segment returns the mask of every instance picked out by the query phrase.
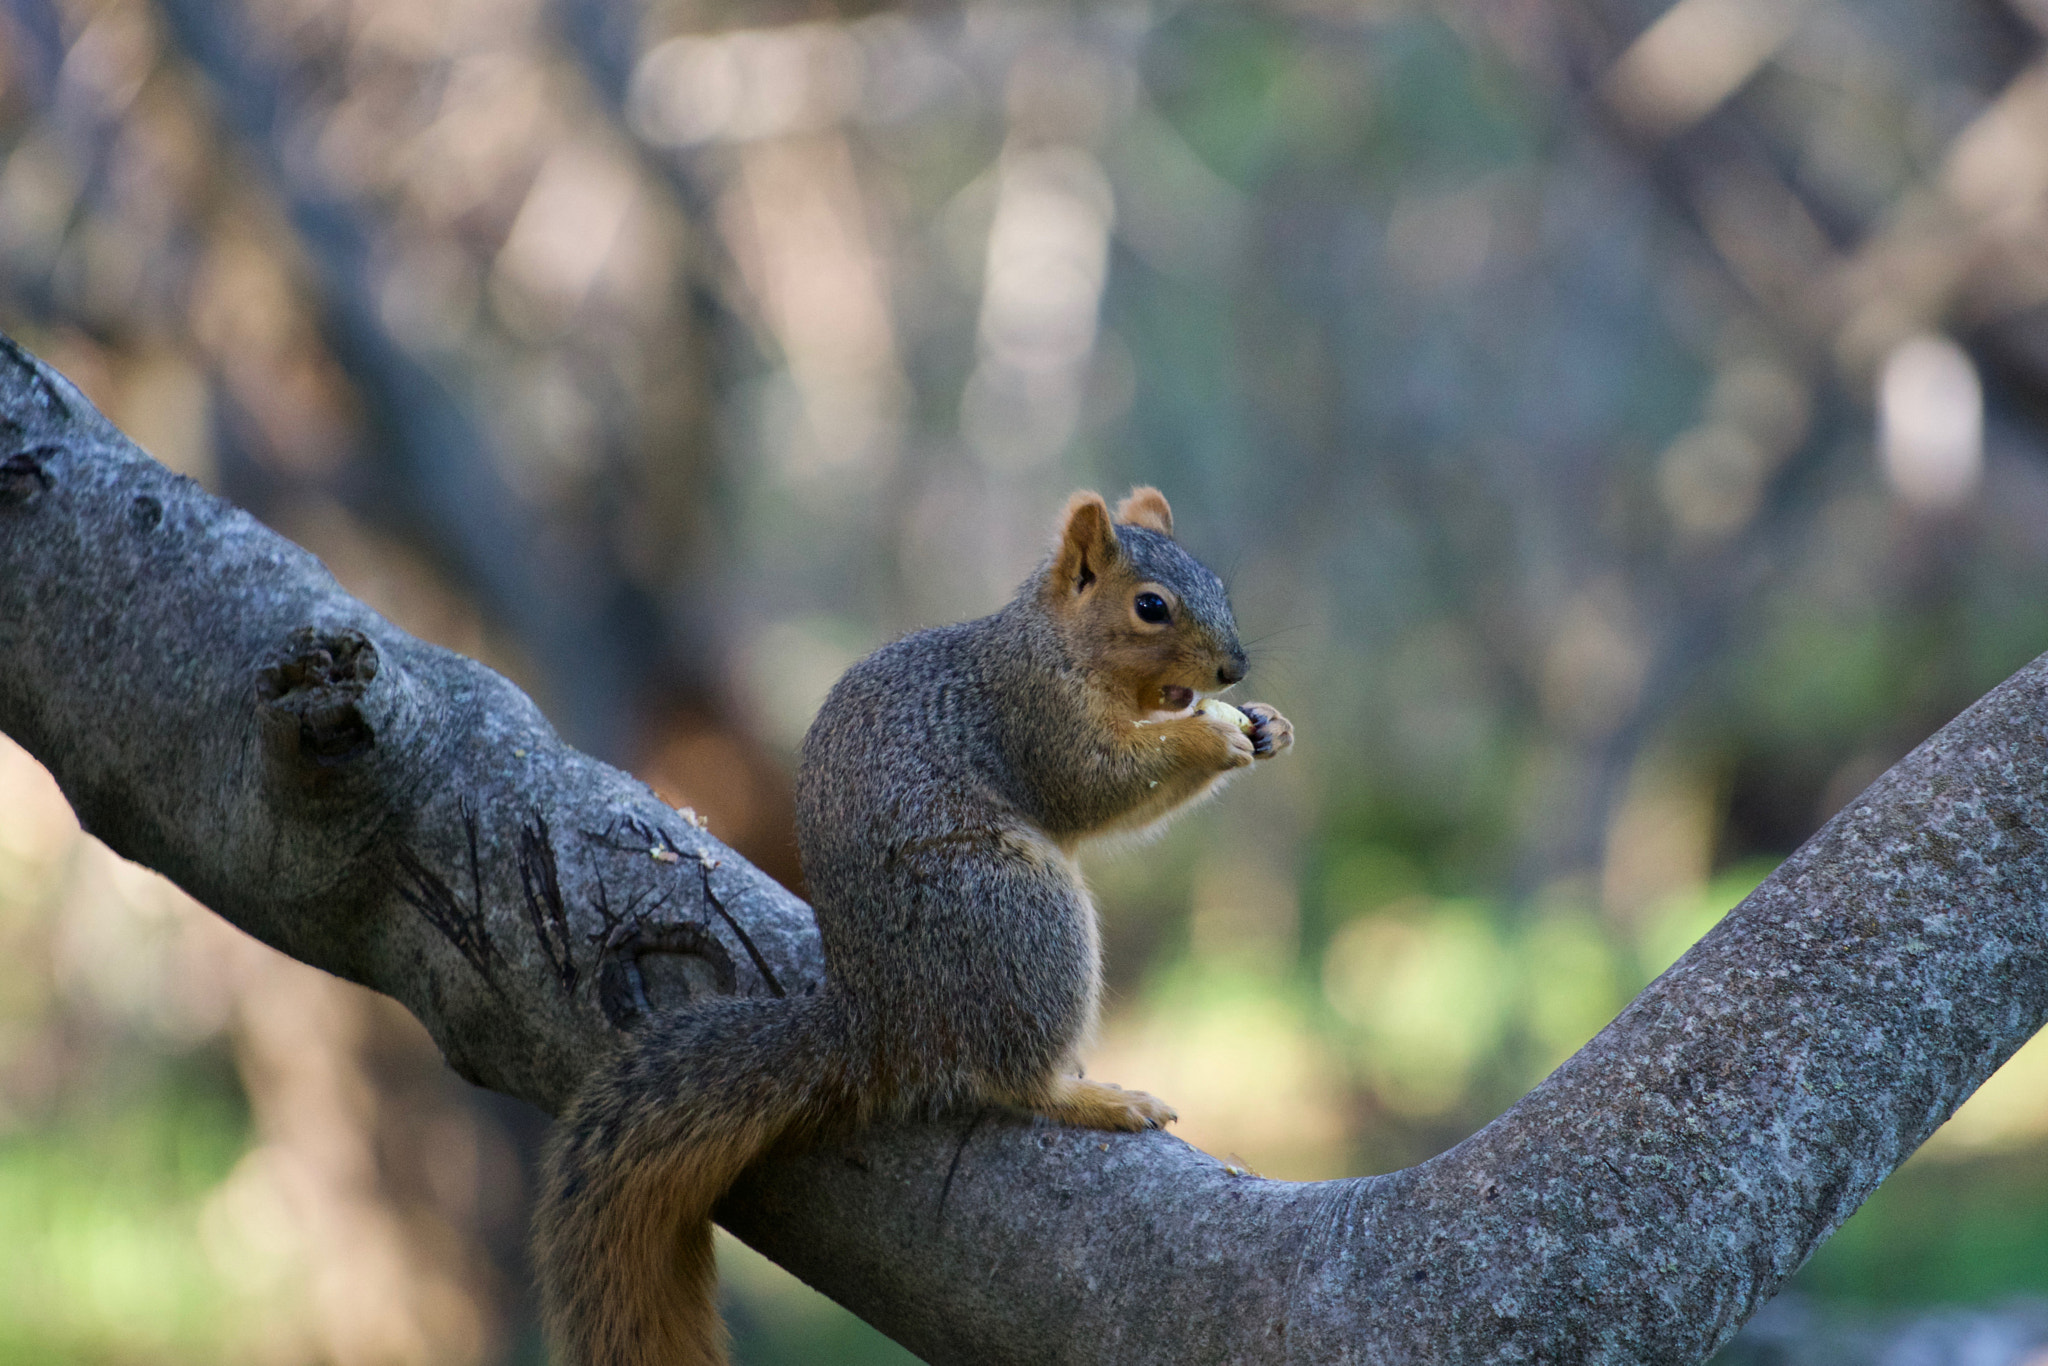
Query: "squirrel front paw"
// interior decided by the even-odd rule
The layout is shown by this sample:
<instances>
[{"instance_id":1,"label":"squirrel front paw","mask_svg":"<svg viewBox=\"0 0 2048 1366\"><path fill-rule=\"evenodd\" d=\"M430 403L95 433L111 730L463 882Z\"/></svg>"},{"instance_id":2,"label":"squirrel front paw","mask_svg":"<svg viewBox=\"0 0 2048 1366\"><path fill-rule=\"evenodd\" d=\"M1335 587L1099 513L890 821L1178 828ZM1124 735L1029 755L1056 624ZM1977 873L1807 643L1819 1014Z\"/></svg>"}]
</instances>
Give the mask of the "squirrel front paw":
<instances>
[{"instance_id":1,"label":"squirrel front paw","mask_svg":"<svg viewBox=\"0 0 2048 1366\"><path fill-rule=\"evenodd\" d=\"M1249 765L1257 755L1255 736L1256 728L1250 731L1241 728L1228 710L1204 711L1198 710L1190 720L1207 728L1207 737L1216 743L1215 763L1218 768L1229 770Z\"/></svg>"},{"instance_id":2,"label":"squirrel front paw","mask_svg":"<svg viewBox=\"0 0 2048 1366\"><path fill-rule=\"evenodd\" d=\"M1294 741L1294 729L1291 722L1270 705L1259 703L1247 703L1241 709L1253 722L1249 737L1255 758L1263 760L1271 758L1290 749Z\"/></svg>"}]
</instances>

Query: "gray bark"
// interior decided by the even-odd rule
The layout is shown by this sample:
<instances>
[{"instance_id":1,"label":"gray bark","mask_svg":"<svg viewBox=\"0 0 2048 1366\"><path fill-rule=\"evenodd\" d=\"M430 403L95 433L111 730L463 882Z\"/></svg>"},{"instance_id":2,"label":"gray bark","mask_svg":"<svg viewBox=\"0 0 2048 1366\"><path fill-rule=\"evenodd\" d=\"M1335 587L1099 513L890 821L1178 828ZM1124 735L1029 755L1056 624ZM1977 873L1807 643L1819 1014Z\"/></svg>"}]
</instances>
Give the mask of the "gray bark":
<instances>
[{"instance_id":1,"label":"gray bark","mask_svg":"<svg viewBox=\"0 0 2048 1366\"><path fill-rule=\"evenodd\" d=\"M1118 1136L1062 1130L995 1113L885 1128L755 1168L720 1209L732 1230L934 1362L1690 1362L1722 1343L1905 1156L2048 1017L2046 658L1987 696L1872 786L1577 1055L1498 1121L1436 1160L1385 1176L1301 1185L1242 1176L1165 1134ZM556 1109L616 1029L705 990L806 991L819 979L819 951L806 909L632 779L564 747L525 697L482 666L411 639L342 593L316 561L135 450L67 383L10 344L0 363L0 726L51 768L87 828L123 855L162 871L228 919L293 956L394 995L416 1013L463 1076Z\"/></svg>"}]
</instances>

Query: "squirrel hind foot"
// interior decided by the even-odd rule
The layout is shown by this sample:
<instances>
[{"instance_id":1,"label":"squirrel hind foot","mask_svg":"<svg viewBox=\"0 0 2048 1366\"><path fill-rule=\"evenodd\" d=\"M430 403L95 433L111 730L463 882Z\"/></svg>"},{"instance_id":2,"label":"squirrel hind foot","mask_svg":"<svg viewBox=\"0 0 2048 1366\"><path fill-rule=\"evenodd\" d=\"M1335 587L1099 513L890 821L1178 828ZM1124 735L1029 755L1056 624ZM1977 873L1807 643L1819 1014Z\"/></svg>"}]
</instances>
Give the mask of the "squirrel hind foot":
<instances>
[{"instance_id":1,"label":"squirrel hind foot","mask_svg":"<svg viewBox=\"0 0 2048 1366\"><path fill-rule=\"evenodd\" d=\"M1036 1113L1071 1127L1122 1132L1132 1132L1160 1128L1178 1118L1175 1109L1146 1092L1127 1090L1110 1083L1063 1076L1056 1078L1050 1095L1039 1098L1030 1106Z\"/></svg>"}]
</instances>

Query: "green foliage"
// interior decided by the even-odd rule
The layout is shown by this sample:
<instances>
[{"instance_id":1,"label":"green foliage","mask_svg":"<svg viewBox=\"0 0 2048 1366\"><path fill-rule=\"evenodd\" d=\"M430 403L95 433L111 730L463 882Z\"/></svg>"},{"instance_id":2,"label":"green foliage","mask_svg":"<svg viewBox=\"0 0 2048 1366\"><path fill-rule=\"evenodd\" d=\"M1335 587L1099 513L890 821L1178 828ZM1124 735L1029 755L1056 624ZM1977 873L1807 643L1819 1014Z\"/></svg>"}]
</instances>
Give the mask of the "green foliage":
<instances>
[{"instance_id":1,"label":"green foliage","mask_svg":"<svg viewBox=\"0 0 2048 1366\"><path fill-rule=\"evenodd\" d=\"M1398 855L1366 847L1334 864L1325 891L1326 904L1343 920L1321 959L1321 981L1340 1039L1378 1103L1397 1114L1420 1118L1459 1115L1474 1122L1517 1097L1590 1039L1643 987L1711 927L1769 872L1769 864L1748 863L1706 884L1666 897L1627 925L1616 925L1568 895L1548 897L1516 910L1472 898L1432 897L1420 892L1421 872Z\"/></svg>"},{"instance_id":2,"label":"green foliage","mask_svg":"<svg viewBox=\"0 0 2048 1366\"><path fill-rule=\"evenodd\" d=\"M176 1065L130 1094L73 1109L52 1124L0 1137L0 1141L0 1363L17 1364L220 1360L234 1335L238 1296L207 1256L201 1229L203 1207L248 1143L248 1120L238 1092L217 1058Z\"/></svg>"},{"instance_id":3,"label":"green foliage","mask_svg":"<svg viewBox=\"0 0 2048 1366\"><path fill-rule=\"evenodd\" d=\"M1962 1160L1924 1155L1912 1159L1874 1193L1794 1279L1791 1286L1823 1298L1877 1309L1946 1302L1989 1302L2016 1295L2038 1296L2048 1284L2048 1174L2037 1150Z\"/></svg>"},{"instance_id":4,"label":"green foliage","mask_svg":"<svg viewBox=\"0 0 2048 1366\"><path fill-rule=\"evenodd\" d=\"M717 1251L721 1274L722 1309L731 1332L733 1366L798 1366L802 1363L829 1363L833 1366L913 1366L918 1359L888 1338L720 1230Z\"/></svg>"}]
</instances>

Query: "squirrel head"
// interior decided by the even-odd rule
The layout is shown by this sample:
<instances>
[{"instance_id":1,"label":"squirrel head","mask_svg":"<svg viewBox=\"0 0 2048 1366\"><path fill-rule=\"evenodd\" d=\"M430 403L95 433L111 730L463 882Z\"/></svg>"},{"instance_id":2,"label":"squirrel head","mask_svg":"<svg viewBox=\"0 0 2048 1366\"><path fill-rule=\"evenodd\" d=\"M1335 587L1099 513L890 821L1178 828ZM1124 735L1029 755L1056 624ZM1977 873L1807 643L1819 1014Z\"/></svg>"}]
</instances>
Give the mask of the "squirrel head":
<instances>
[{"instance_id":1,"label":"squirrel head","mask_svg":"<svg viewBox=\"0 0 2048 1366\"><path fill-rule=\"evenodd\" d=\"M1222 691L1245 676L1247 664L1222 582L1172 540L1172 513L1164 496L1155 488L1139 486L1119 503L1114 519L1101 495L1086 491L1073 494L1062 516L1057 543L1038 587L1042 605L1058 626L1072 656L1136 714L1185 711L1202 695Z\"/></svg>"}]
</instances>

